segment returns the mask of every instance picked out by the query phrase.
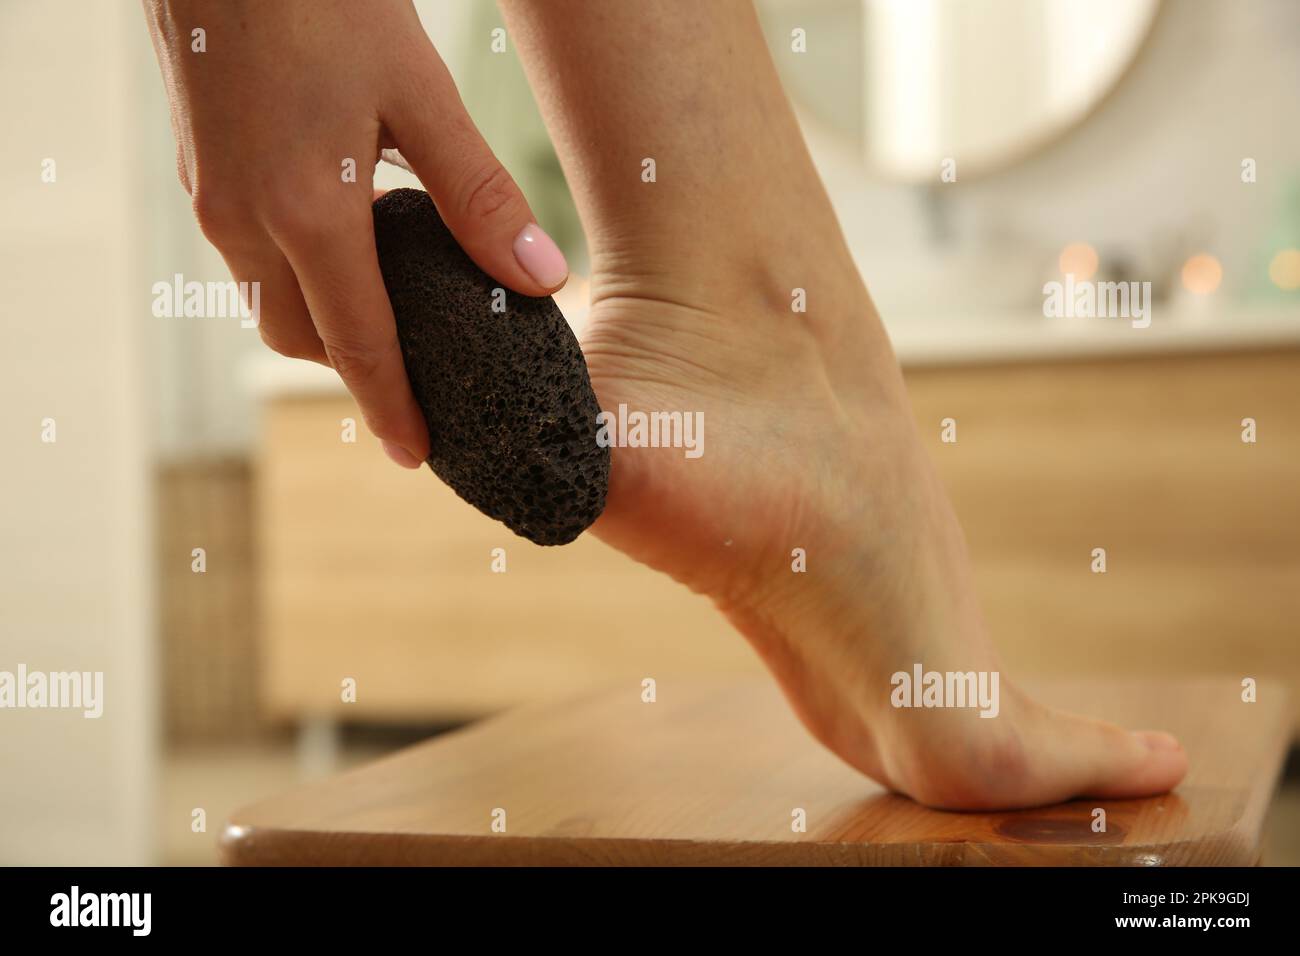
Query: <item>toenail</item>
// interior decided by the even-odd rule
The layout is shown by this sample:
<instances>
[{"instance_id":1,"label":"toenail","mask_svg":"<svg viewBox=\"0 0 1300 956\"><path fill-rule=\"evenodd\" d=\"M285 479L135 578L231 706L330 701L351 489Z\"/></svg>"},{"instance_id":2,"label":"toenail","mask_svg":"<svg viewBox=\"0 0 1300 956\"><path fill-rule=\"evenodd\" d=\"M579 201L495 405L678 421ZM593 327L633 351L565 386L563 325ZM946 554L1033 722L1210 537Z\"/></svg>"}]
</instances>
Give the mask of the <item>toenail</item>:
<instances>
[{"instance_id":1,"label":"toenail","mask_svg":"<svg viewBox=\"0 0 1300 956\"><path fill-rule=\"evenodd\" d=\"M1156 752L1175 752L1181 750L1181 746L1173 736L1167 733L1152 731L1144 731L1135 733L1149 750Z\"/></svg>"}]
</instances>

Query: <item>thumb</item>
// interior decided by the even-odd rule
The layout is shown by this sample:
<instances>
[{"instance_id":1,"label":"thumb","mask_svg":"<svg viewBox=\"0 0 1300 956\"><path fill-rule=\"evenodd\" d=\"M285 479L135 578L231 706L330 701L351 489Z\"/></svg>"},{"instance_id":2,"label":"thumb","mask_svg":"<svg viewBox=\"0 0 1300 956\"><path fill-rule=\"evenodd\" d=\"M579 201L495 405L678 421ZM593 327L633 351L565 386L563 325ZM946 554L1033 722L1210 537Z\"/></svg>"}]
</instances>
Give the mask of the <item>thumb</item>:
<instances>
[{"instance_id":1,"label":"thumb","mask_svg":"<svg viewBox=\"0 0 1300 956\"><path fill-rule=\"evenodd\" d=\"M532 296L550 294L565 284L569 267L560 249L535 221L527 202L514 180L496 158L467 113L448 71L431 48L430 66L421 82L411 84L405 97L385 113L384 124L398 146L408 168L418 177L453 235L475 263L498 282L515 291Z\"/></svg>"}]
</instances>

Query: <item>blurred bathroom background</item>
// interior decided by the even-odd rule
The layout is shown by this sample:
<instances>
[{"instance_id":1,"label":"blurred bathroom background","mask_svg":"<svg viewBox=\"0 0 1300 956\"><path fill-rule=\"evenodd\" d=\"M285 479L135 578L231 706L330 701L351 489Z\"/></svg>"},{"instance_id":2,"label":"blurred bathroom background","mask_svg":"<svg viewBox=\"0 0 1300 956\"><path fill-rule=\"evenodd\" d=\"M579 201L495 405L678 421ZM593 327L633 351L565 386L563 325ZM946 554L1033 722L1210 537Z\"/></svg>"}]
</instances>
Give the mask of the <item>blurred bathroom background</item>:
<instances>
[{"instance_id":1,"label":"blurred bathroom background","mask_svg":"<svg viewBox=\"0 0 1300 956\"><path fill-rule=\"evenodd\" d=\"M237 319L155 318L154 282L227 280L224 262L200 235L177 177L165 97L138 3L80 0L6 0L0 7L0 99L10 132L0 143L0 301L8 342L0 357L6 490L0 505L0 667L105 672L105 716L23 710L0 713L0 863L211 863L222 819L235 807L435 732L515 705L645 676L758 672L755 657L703 601L587 539L563 550L536 549L478 515L428 475L400 474L365 434L342 438L355 408L329 371L276 357ZM761 22L847 236L904 365L916 410L969 536L988 617L1012 672L1038 676L1258 678L1300 691L1300 4L1281 0L759 0ZM585 314L585 251L571 200L510 43L491 52L500 17L490 0L422 0L416 4L471 113L575 268L560 304L578 329ZM1044 284L1077 281L1151 283L1151 323L1045 315ZM1271 815L1265 861L1300 863L1300 783L1290 778ZM379 186L415 185L407 173L384 166ZM510 574L489 572L495 547L507 549ZM1095 574L1095 548L1107 549L1107 573ZM342 680L355 679L356 700L341 699Z\"/></svg>"}]
</instances>

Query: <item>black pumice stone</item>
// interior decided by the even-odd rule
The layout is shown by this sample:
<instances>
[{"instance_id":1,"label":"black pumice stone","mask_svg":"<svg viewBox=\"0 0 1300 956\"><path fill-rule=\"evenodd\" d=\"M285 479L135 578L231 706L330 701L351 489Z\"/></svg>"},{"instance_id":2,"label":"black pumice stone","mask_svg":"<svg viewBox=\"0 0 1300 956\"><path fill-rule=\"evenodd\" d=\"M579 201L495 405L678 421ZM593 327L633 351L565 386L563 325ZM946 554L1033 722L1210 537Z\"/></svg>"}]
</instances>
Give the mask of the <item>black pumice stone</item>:
<instances>
[{"instance_id":1,"label":"black pumice stone","mask_svg":"<svg viewBox=\"0 0 1300 956\"><path fill-rule=\"evenodd\" d=\"M396 321L398 337L411 387L428 425L431 451L427 461L435 473L463 499L523 537L543 546L569 543L594 522L605 506L609 472L609 448L597 445L597 416L600 411L577 339L551 297L531 298L505 289L505 312L492 311L494 290L502 286L477 267L447 229L426 192L396 188L373 203L378 260Z\"/></svg>"}]
</instances>

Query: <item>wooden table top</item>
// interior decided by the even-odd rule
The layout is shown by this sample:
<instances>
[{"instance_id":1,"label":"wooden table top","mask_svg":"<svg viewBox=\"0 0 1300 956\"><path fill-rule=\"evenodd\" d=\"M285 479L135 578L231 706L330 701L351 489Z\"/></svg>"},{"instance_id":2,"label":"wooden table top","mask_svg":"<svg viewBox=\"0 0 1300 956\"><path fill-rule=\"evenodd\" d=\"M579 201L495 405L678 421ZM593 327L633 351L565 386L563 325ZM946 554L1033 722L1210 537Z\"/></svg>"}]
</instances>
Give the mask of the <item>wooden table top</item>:
<instances>
[{"instance_id":1,"label":"wooden table top","mask_svg":"<svg viewBox=\"0 0 1300 956\"><path fill-rule=\"evenodd\" d=\"M1242 703L1237 677L1194 681L1029 684L1043 701L1135 727L1168 729L1179 736L1190 755L1190 775L1173 794L1132 801L1084 800L1026 812L953 813L930 810L884 790L825 751L802 729L770 680L658 684L656 703L642 703L638 684L544 707L519 710L425 742L376 762L240 810L230 820L220 842L223 862L236 865L723 864L800 865L1249 865L1258 861L1260 833L1288 740L1286 707L1280 686L1261 682L1258 703ZM1092 832L1094 807L1106 810L1107 832ZM791 830L796 808L806 813L806 833ZM504 810L505 833L493 831L494 811Z\"/></svg>"}]
</instances>

